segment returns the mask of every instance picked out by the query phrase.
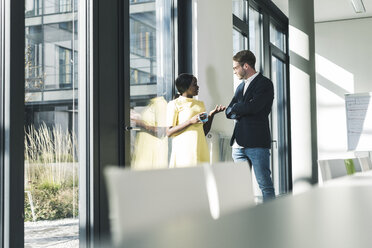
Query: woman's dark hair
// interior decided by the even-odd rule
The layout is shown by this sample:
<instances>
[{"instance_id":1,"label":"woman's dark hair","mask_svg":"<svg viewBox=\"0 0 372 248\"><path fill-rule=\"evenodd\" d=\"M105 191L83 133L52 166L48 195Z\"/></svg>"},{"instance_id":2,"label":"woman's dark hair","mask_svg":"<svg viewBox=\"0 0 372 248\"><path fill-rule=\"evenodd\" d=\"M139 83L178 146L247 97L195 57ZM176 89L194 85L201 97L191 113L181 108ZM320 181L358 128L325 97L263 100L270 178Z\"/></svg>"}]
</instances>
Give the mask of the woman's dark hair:
<instances>
[{"instance_id":1,"label":"woman's dark hair","mask_svg":"<svg viewBox=\"0 0 372 248\"><path fill-rule=\"evenodd\" d=\"M175 81L175 84L179 94L182 95L184 92L188 90L193 80L196 80L195 76L194 76L191 74L183 73L179 75Z\"/></svg>"}]
</instances>

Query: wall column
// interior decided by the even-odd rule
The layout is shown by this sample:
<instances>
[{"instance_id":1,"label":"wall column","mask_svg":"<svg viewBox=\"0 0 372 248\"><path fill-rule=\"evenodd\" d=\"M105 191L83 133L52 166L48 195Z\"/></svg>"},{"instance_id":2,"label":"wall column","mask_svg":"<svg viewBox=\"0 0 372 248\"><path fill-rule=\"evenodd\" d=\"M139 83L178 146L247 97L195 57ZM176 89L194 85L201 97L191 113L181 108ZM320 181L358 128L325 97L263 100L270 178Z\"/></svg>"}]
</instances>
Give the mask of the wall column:
<instances>
[{"instance_id":1,"label":"wall column","mask_svg":"<svg viewBox=\"0 0 372 248\"><path fill-rule=\"evenodd\" d=\"M314 4L313 0L289 0L289 38L290 60L291 119L292 153L293 193L302 191L311 185L318 182L317 151L317 141L316 98L315 53L314 22Z\"/></svg>"}]
</instances>

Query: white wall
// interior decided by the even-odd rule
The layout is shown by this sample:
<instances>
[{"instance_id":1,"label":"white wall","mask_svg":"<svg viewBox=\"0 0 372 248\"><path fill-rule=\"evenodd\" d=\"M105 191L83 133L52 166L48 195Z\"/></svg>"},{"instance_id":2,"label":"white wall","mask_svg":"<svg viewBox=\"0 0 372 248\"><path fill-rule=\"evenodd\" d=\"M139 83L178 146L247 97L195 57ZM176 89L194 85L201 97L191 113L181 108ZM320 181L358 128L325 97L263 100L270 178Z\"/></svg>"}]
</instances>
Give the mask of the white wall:
<instances>
[{"instance_id":1,"label":"white wall","mask_svg":"<svg viewBox=\"0 0 372 248\"><path fill-rule=\"evenodd\" d=\"M273 3L288 17L289 13L289 7L288 0L272 0Z\"/></svg>"},{"instance_id":2,"label":"white wall","mask_svg":"<svg viewBox=\"0 0 372 248\"><path fill-rule=\"evenodd\" d=\"M320 23L315 23L315 29L317 77L317 89L318 153L319 159L333 158L351 156L353 153L347 153L347 143L346 118L344 97L344 93L372 92L372 18L360 19Z\"/></svg>"},{"instance_id":3,"label":"white wall","mask_svg":"<svg viewBox=\"0 0 372 248\"><path fill-rule=\"evenodd\" d=\"M305 47L307 51L307 58L300 58L301 53L295 54L292 50L291 55L296 55L291 60L291 69L290 73L291 79L292 155L294 190L300 192L304 182L306 187L312 182L316 181L317 173L316 158L316 132L315 97L314 26L313 1L305 0L290 0L289 5L289 13L290 25L304 32L307 40ZM200 86L199 99L204 101L208 110L218 103L228 105L233 93L232 52L232 6L231 1L219 1L217 5L215 0L194 0L194 31L193 36L194 60L195 66L194 71L198 78ZM215 120L212 130L230 135L234 125L221 114ZM299 45L296 38L289 48Z\"/></svg>"},{"instance_id":4,"label":"white wall","mask_svg":"<svg viewBox=\"0 0 372 248\"><path fill-rule=\"evenodd\" d=\"M203 100L208 111L212 110L216 104L228 105L233 95L233 88L232 53L233 49L232 38L232 5L231 1L218 1L218 3L214 0L193 0L194 16L193 43L194 52L193 57L195 67L194 72L198 78L200 90L199 91L199 100ZM224 113L220 113L215 118L213 123L212 130L217 133L223 133L227 135L231 135L233 128L233 121L227 120Z\"/></svg>"}]
</instances>

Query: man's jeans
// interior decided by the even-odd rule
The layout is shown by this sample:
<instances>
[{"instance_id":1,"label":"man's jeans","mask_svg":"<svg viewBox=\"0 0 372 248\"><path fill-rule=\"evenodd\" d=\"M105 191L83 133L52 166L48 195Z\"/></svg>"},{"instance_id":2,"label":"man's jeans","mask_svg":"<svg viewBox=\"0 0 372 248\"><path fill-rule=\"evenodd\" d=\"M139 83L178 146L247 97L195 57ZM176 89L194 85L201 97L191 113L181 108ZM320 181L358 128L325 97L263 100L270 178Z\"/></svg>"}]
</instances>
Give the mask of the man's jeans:
<instances>
[{"instance_id":1,"label":"man's jeans","mask_svg":"<svg viewBox=\"0 0 372 248\"><path fill-rule=\"evenodd\" d=\"M269 149L265 148L233 148L232 153L232 157L235 162L248 161L253 167L257 182L262 192L263 198L263 202L270 199L275 198L275 193L271 177L270 164L270 153Z\"/></svg>"}]
</instances>

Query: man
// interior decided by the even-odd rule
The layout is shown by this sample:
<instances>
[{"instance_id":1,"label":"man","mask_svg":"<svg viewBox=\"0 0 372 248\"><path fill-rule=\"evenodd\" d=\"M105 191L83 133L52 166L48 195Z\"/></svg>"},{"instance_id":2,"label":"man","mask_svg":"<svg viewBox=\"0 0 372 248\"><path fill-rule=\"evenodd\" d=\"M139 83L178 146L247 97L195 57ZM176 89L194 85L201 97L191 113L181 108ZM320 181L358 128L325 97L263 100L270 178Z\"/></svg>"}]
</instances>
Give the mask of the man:
<instances>
[{"instance_id":1,"label":"man","mask_svg":"<svg viewBox=\"0 0 372 248\"><path fill-rule=\"evenodd\" d=\"M255 65L256 59L253 53L248 50L243 50L233 56L233 69L236 76L243 81L237 88L233 98L226 111L227 118L235 120L235 125L230 144L233 148L232 155L234 161L248 161L253 168L256 176L257 182L262 192L263 198L263 202L276 197L271 177L270 164L270 155L271 139L268 116L271 111L274 95L273 85L271 81L255 70Z\"/></svg>"}]
</instances>

